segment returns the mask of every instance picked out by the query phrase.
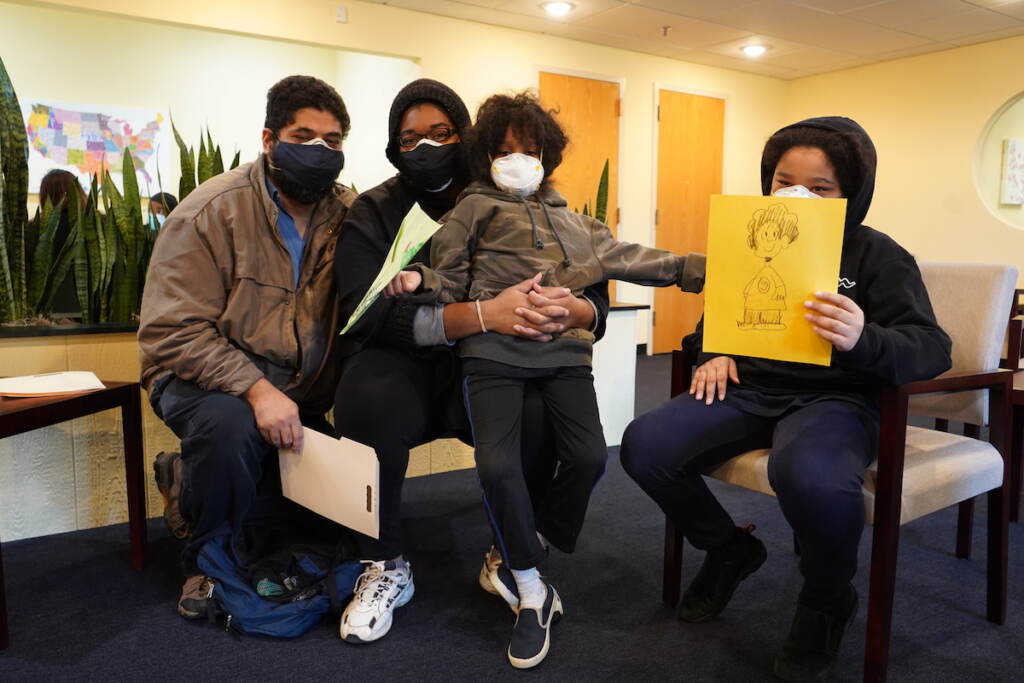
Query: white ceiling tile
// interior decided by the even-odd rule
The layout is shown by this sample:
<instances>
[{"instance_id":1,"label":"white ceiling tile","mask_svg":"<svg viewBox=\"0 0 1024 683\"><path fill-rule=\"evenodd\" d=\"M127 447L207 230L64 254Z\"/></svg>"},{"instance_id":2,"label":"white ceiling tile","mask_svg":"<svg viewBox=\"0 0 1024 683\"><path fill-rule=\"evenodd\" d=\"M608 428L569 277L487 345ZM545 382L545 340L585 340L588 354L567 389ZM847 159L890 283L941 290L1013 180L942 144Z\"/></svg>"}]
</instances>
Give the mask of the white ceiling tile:
<instances>
[{"instance_id":1,"label":"white ceiling tile","mask_svg":"<svg viewBox=\"0 0 1024 683\"><path fill-rule=\"evenodd\" d=\"M632 0L633 4L643 7L662 11L686 17L698 19L707 19L719 15L726 10L735 9L751 4L757 0Z\"/></svg>"},{"instance_id":2,"label":"white ceiling tile","mask_svg":"<svg viewBox=\"0 0 1024 683\"><path fill-rule=\"evenodd\" d=\"M798 70L792 70L777 74L776 77L785 80L793 80L810 76L815 75L813 72Z\"/></svg>"},{"instance_id":3,"label":"white ceiling tile","mask_svg":"<svg viewBox=\"0 0 1024 683\"><path fill-rule=\"evenodd\" d=\"M641 44L634 38L627 36L612 34L588 28L574 23L560 24L550 30L552 34L562 37L600 45L605 46L644 52L641 48Z\"/></svg>"},{"instance_id":4,"label":"white ceiling tile","mask_svg":"<svg viewBox=\"0 0 1024 683\"><path fill-rule=\"evenodd\" d=\"M659 41L683 47L694 47L713 44L741 38L750 35L748 31L714 24L633 5L626 5L616 9L612 9L573 23L582 26L605 32L633 37L645 41ZM663 35L663 27L670 27L667 35Z\"/></svg>"},{"instance_id":5,"label":"white ceiling tile","mask_svg":"<svg viewBox=\"0 0 1024 683\"><path fill-rule=\"evenodd\" d=\"M679 58L684 61L761 75L774 76L778 74L793 71L787 68L774 66L754 61L735 58L702 50L695 50Z\"/></svg>"},{"instance_id":6,"label":"white ceiling tile","mask_svg":"<svg viewBox=\"0 0 1024 683\"><path fill-rule=\"evenodd\" d=\"M793 4L796 4L825 12L835 13L838 14L869 6L894 1L892 0L795 0Z\"/></svg>"},{"instance_id":7,"label":"white ceiling tile","mask_svg":"<svg viewBox=\"0 0 1024 683\"><path fill-rule=\"evenodd\" d=\"M1020 25L1014 27L997 31L983 33L955 38L948 40L953 46L964 46L1008 38L1024 34L1024 25Z\"/></svg>"},{"instance_id":8,"label":"white ceiling tile","mask_svg":"<svg viewBox=\"0 0 1024 683\"><path fill-rule=\"evenodd\" d=\"M785 40L777 37L760 34L752 34L743 38L713 45L705 46L702 49L729 57L738 58L746 60L751 58L745 56L742 52L742 47L754 44L763 45L769 48L768 52L761 58L757 58L763 61L764 57L786 53L806 48L805 44Z\"/></svg>"},{"instance_id":9,"label":"white ceiling tile","mask_svg":"<svg viewBox=\"0 0 1024 683\"><path fill-rule=\"evenodd\" d=\"M1010 27L1020 23L1017 19L992 11L976 7L957 0L896 0L896 1L851 12L845 15L855 19L939 41L946 41L956 38L995 31Z\"/></svg>"},{"instance_id":10,"label":"white ceiling tile","mask_svg":"<svg viewBox=\"0 0 1024 683\"><path fill-rule=\"evenodd\" d=\"M887 61L937 52L955 47L955 45L949 43L935 42L921 46L893 51L876 55L877 61Z\"/></svg>"},{"instance_id":11,"label":"white ceiling tile","mask_svg":"<svg viewBox=\"0 0 1024 683\"><path fill-rule=\"evenodd\" d=\"M764 63L789 69L809 71L822 68L830 68L837 64L848 62L857 57L853 55L814 47L807 47L777 54L767 53L759 59Z\"/></svg>"},{"instance_id":12,"label":"white ceiling tile","mask_svg":"<svg viewBox=\"0 0 1024 683\"><path fill-rule=\"evenodd\" d=\"M598 13L619 7L628 4L622 0L572 0L575 7L569 14L563 17L555 17L546 12L542 7L542 0L498 0L491 6L498 10L531 16L562 24L575 22Z\"/></svg>"},{"instance_id":13,"label":"white ceiling tile","mask_svg":"<svg viewBox=\"0 0 1024 683\"><path fill-rule=\"evenodd\" d=\"M1013 0L1015 1L1001 3L997 5L990 5L989 8L1001 14L1014 17L1020 19L1024 19L1024 0Z\"/></svg>"},{"instance_id":14,"label":"white ceiling tile","mask_svg":"<svg viewBox=\"0 0 1024 683\"><path fill-rule=\"evenodd\" d=\"M866 55L920 45L929 41L927 39L850 19L845 15L835 15L777 0L762 0L756 4L726 12L716 18L716 22L815 46L860 55Z\"/></svg>"}]
</instances>

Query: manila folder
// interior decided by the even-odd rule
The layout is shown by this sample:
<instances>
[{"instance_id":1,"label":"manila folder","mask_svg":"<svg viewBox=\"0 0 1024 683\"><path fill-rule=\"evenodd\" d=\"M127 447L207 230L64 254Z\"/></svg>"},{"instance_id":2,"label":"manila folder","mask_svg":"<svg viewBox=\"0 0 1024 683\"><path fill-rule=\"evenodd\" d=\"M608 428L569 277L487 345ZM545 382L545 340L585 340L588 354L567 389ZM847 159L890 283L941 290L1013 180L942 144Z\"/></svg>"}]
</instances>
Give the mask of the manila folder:
<instances>
[{"instance_id":1,"label":"manila folder","mask_svg":"<svg viewBox=\"0 0 1024 683\"><path fill-rule=\"evenodd\" d=\"M282 488L284 496L317 513L349 528L377 539L379 535L378 487L379 483L379 465L374 449L348 439L337 439L304 427L304 441L302 453L280 450L279 455Z\"/></svg>"}]
</instances>

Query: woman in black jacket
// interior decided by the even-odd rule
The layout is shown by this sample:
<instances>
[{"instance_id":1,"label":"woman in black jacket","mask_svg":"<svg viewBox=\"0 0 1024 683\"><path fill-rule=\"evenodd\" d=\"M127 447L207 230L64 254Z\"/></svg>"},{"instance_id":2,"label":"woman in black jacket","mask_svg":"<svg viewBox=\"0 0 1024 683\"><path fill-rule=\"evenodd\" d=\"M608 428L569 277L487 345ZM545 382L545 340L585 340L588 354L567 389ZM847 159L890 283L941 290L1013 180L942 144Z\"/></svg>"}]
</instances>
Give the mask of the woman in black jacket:
<instances>
[{"instance_id":1,"label":"woman in black jacket","mask_svg":"<svg viewBox=\"0 0 1024 683\"><path fill-rule=\"evenodd\" d=\"M696 547L707 551L703 566L683 596L678 617L691 624L712 619L725 608L738 584L766 561L766 546L747 529L738 529L701 478L704 471L750 449L772 448L767 471L781 508L801 546L800 568L804 581L791 631L774 663L775 674L786 680L817 680L833 667L844 629L856 612L858 597L851 583L857 567L857 547L864 525L863 476L875 456L878 428L877 393L880 386L930 378L950 368L951 339L937 325L915 258L888 236L861 224L868 211L874 188L876 153L869 136L854 120L838 117L807 119L775 132L764 148L761 167L762 193L847 198L838 294L819 292L805 304L808 324L834 347L831 365L826 367L746 357L700 353L690 390L633 421L624 435L620 456L625 469ZM701 351L701 327L685 341Z\"/></svg>"},{"instance_id":2,"label":"woman in black jacket","mask_svg":"<svg viewBox=\"0 0 1024 683\"><path fill-rule=\"evenodd\" d=\"M334 414L338 435L375 447L380 463L380 539L361 538L362 558L370 561L341 620L341 637L351 643L369 642L384 636L390 628L393 610L409 601L414 590L411 568L403 556L400 523L401 492L411 448L443 436L455 436L471 444L462 400L458 362L451 347L455 341L485 329L544 342L565 328L591 328L599 338L609 309L606 283L588 289L583 298L575 298L560 288L544 288L527 280L477 307L473 303L427 306L381 297L342 339L343 370L336 395ZM415 202L435 221L452 209L469 180L460 142L471 124L465 104L449 87L429 79L420 79L403 87L390 108L387 156L400 173L361 195L353 204L342 227L334 264L344 321L352 313L381 268L402 221ZM555 460L546 431L542 398L535 392L525 395L522 449L525 470L531 491L539 491L551 481ZM483 589L498 594L500 554L488 552L479 575ZM412 261L429 264L429 241Z\"/></svg>"}]
</instances>

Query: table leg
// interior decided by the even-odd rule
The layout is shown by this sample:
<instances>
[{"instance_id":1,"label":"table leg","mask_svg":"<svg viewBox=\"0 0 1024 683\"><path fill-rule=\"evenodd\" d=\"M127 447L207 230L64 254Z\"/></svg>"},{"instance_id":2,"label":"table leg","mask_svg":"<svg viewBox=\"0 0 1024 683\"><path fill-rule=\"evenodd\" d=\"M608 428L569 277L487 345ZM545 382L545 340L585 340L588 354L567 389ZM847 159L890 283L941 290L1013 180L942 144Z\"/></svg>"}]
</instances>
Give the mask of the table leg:
<instances>
[{"instance_id":1,"label":"table leg","mask_svg":"<svg viewBox=\"0 0 1024 683\"><path fill-rule=\"evenodd\" d=\"M140 570L145 564L147 556L146 491L140 399L138 388L134 386L129 389L130 396L122 406L122 414L127 495L132 566Z\"/></svg>"},{"instance_id":2,"label":"table leg","mask_svg":"<svg viewBox=\"0 0 1024 683\"><path fill-rule=\"evenodd\" d=\"M6 649L9 645L9 639L8 622L5 592L5 581L3 571L2 549L0 549L0 650Z\"/></svg>"}]
</instances>

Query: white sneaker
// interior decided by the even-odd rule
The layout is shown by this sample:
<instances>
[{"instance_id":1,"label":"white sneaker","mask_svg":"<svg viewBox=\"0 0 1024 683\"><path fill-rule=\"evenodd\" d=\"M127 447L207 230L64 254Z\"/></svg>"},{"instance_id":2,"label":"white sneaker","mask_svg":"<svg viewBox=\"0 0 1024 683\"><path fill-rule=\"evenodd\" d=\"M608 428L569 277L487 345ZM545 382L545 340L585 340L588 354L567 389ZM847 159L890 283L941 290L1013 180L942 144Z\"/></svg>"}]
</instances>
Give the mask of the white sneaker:
<instances>
[{"instance_id":1,"label":"white sneaker","mask_svg":"<svg viewBox=\"0 0 1024 683\"><path fill-rule=\"evenodd\" d=\"M487 592L500 597L506 601L514 613L518 613L519 600L518 589L511 571L504 564L501 556L493 546L486 555L478 577L480 586Z\"/></svg>"},{"instance_id":2,"label":"white sneaker","mask_svg":"<svg viewBox=\"0 0 1024 683\"><path fill-rule=\"evenodd\" d=\"M410 565L392 569L386 569L386 562L379 562L369 562L357 581L352 600L343 612L340 622L340 637L347 642L357 644L375 641L387 634L391 627L394 609L406 605L414 595L413 577Z\"/></svg>"}]
</instances>

